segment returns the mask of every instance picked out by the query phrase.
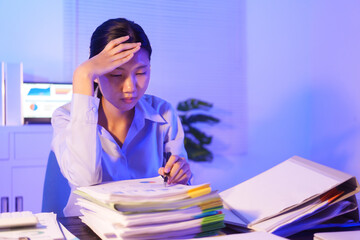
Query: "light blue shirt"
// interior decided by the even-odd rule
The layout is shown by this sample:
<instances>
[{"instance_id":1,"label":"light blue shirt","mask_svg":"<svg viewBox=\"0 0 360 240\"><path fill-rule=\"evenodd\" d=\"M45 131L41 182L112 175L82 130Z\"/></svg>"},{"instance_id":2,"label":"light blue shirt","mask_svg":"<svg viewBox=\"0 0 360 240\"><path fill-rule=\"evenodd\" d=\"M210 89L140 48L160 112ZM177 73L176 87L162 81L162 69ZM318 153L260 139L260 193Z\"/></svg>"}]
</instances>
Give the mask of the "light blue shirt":
<instances>
[{"instance_id":1,"label":"light blue shirt","mask_svg":"<svg viewBox=\"0 0 360 240\"><path fill-rule=\"evenodd\" d=\"M184 134L181 123L175 111L169 103L157 97L145 94L136 105L134 118L122 147L119 146L109 132L98 124L98 111L100 99L92 96L73 94L72 102L57 109L53 114L52 121L54 132L52 143L52 148L57 158L62 173L67 179L72 189L68 203L64 210L65 216L73 216L80 215L79 207L74 205L76 196L73 192L77 186L87 186L107 181L152 177L158 176L158 169L164 165L164 151L187 159L187 155L183 144Z\"/></svg>"}]
</instances>

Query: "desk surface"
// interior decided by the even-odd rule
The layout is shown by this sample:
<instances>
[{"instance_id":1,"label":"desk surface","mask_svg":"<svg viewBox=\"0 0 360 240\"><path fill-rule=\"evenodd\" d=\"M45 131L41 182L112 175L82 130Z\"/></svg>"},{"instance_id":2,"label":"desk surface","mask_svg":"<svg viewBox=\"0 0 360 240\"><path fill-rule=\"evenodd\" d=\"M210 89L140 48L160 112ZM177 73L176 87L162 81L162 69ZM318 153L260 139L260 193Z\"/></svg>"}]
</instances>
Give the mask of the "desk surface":
<instances>
[{"instance_id":1,"label":"desk surface","mask_svg":"<svg viewBox=\"0 0 360 240\"><path fill-rule=\"evenodd\" d=\"M80 239L96 240L100 239L89 227L82 222L80 218L76 217L62 217L58 218L59 223L60 222L73 234Z\"/></svg>"},{"instance_id":2,"label":"desk surface","mask_svg":"<svg viewBox=\"0 0 360 240\"><path fill-rule=\"evenodd\" d=\"M80 239L95 240L99 240L100 238L86 225L77 217L61 217L57 219L73 234ZM287 237L291 240L313 240L313 236L314 232L324 232L354 230L360 230L360 225L357 226L345 228L325 228L317 231L311 230L304 231L289 237ZM227 234L232 234L238 232L234 230L229 226L227 226L227 227L222 230Z\"/></svg>"}]
</instances>

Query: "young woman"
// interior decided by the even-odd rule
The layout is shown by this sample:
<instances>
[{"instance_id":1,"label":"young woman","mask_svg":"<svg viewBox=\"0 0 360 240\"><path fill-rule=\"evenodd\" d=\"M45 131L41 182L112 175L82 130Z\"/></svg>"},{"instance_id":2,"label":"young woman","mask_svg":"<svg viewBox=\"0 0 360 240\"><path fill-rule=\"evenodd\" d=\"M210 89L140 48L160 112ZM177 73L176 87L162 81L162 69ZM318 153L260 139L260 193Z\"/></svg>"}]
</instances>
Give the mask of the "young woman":
<instances>
[{"instance_id":1,"label":"young woman","mask_svg":"<svg viewBox=\"0 0 360 240\"><path fill-rule=\"evenodd\" d=\"M183 143L184 135L181 123L174 110L169 103L157 97L145 94L150 78L150 59L152 50L148 39L144 31L137 23L121 18L108 20L98 27L92 35L90 47L90 58L79 66L75 71L73 77L73 97L71 102L55 111L52 118L54 133L52 144L52 148L56 156L63 175L67 178L72 190L79 186L86 186L100 183L106 181L151 177L158 175L169 175L168 183L188 183L191 173ZM64 210L65 216L72 216L80 214L78 207L74 204L76 196L71 192L69 200Z\"/></svg>"}]
</instances>

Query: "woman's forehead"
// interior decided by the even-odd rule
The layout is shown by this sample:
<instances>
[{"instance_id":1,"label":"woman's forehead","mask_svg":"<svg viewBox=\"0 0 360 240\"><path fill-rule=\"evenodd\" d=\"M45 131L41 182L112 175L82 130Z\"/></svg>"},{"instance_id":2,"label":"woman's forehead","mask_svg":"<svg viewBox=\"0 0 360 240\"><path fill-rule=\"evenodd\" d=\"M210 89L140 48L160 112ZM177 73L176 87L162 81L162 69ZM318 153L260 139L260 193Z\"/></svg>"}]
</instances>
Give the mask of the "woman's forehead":
<instances>
[{"instance_id":1,"label":"woman's forehead","mask_svg":"<svg viewBox=\"0 0 360 240\"><path fill-rule=\"evenodd\" d=\"M139 51L135 53L132 59L128 62L122 65L118 68L116 69L129 68L133 68L146 67L150 65L150 61L148 52L146 50L142 49L139 50Z\"/></svg>"},{"instance_id":2,"label":"woman's forehead","mask_svg":"<svg viewBox=\"0 0 360 240\"><path fill-rule=\"evenodd\" d=\"M132 60L137 63L148 64L150 63L149 55L147 51L147 50L144 49L140 49L139 51L135 53L133 58L130 61Z\"/></svg>"}]
</instances>

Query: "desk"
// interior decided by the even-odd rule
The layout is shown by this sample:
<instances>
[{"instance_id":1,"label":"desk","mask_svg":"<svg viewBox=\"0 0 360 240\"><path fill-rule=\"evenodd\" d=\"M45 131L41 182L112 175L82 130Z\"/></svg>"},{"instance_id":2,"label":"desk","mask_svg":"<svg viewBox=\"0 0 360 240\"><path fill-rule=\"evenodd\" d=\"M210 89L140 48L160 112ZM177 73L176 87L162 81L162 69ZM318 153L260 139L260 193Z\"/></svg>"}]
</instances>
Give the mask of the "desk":
<instances>
[{"instance_id":1,"label":"desk","mask_svg":"<svg viewBox=\"0 0 360 240\"><path fill-rule=\"evenodd\" d=\"M87 226L77 217L61 217L57 219L72 233L81 240L85 239L88 240L99 240L100 238ZM307 230L288 237L288 239L293 240L313 240L313 234L316 232L324 232L354 230L360 230L360 224L358 225L353 227L343 228L326 228L319 230L316 231L312 230ZM227 234L231 234L236 233L235 229L234 231L230 226L228 226L222 230Z\"/></svg>"},{"instance_id":2,"label":"desk","mask_svg":"<svg viewBox=\"0 0 360 240\"><path fill-rule=\"evenodd\" d=\"M360 222L356 224L351 225L353 226L341 227L334 227L324 228L313 230L305 230L303 231L287 237L287 239L294 240L313 240L313 237L314 233L323 232L332 232L345 231L349 231L360 230ZM235 233L240 231L236 231L237 228L230 225L226 225L226 228L224 228L224 232L227 234L230 234ZM241 227L240 230L241 232Z\"/></svg>"},{"instance_id":3,"label":"desk","mask_svg":"<svg viewBox=\"0 0 360 240\"><path fill-rule=\"evenodd\" d=\"M100 240L100 238L86 225L82 222L80 218L76 217L61 217L57 220L61 223L73 234L81 240L83 239L92 240Z\"/></svg>"}]
</instances>

